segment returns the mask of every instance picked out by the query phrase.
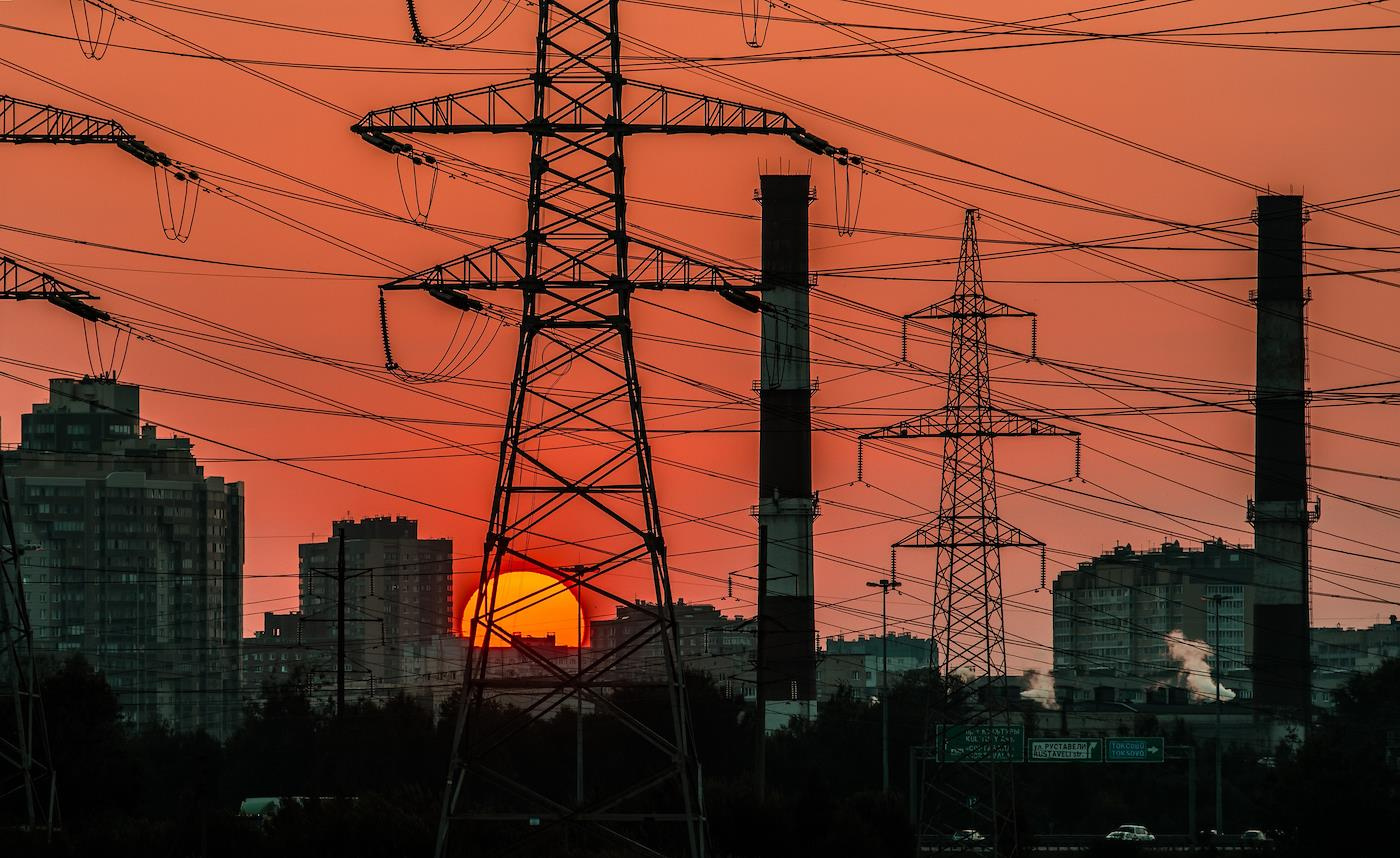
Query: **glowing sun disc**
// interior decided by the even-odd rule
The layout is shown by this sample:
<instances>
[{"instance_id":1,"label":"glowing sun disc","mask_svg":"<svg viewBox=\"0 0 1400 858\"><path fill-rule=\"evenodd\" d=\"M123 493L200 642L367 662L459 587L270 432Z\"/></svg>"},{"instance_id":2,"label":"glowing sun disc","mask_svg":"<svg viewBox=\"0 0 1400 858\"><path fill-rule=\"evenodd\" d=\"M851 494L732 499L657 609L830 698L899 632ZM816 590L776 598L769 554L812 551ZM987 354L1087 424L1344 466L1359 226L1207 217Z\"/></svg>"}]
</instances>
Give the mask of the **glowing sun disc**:
<instances>
[{"instance_id":1,"label":"glowing sun disc","mask_svg":"<svg viewBox=\"0 0 1400 858\"><path fill-rule=\"evenodd\" d=\"M578 646L582 637L586 637L587 624L579 603L568 585L545 573L525 570L502 573L498 578L495 621L498 630L505 633L540 638L553 634L559 646ZM471 622L480 602L487 594L484 585L469 598L462 616L460 629L463 636L470 634ZM491 646L509 646L498 634L492 634ZM480 644L484 635L484 616L482 627L477 629L476 642Z\"/></svg>"}]
</instances>

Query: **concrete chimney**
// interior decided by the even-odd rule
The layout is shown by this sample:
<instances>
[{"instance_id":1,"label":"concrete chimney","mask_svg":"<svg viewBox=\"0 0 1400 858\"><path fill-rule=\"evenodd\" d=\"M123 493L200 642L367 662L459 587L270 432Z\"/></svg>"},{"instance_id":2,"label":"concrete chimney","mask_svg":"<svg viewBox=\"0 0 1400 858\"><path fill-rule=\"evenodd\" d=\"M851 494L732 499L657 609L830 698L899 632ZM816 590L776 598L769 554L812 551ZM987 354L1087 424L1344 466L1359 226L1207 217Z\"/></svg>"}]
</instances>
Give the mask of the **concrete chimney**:
<instances>
[{"instance_id":1,"label":"concrete chimney","mask_svg":"<svg viewBox=\"0 0 1400 858\"><path fill-rule=\"evenodd\" d=\"M1259 196L1257 220L1258 231L1257 290L1253 296L1257 311L1257 339L1255 408L1255 494L1248 506L1248 518L1254 527L1256 553L1253 664L1255 704L1304 714L1310 702L1311 675L1309 640L1309 566L1310 528L1319 510L1308 502L1308 459L1306 415L1306 351L1304 308L1309 298L1303 278L1303 204L1301 196Z\"/></svg>"},{"instance_id":2,"label":"concrete chimney","mask_svg":"<svg viewBox=\"0 0 1400 858\"><path fill-rule=\"evenodd\" d=\"M759 178L762 209L762 273L764 284L762 316L762 360L759 386L760 417L759 492L757 510L763 562L760 572L758 678L765 701L816 699L815 624L813 586L813 523L816 501L812 488L811 400L808 253L808 209L811 199L808 175L764 175Z\"/></svg>"}]
</instances>

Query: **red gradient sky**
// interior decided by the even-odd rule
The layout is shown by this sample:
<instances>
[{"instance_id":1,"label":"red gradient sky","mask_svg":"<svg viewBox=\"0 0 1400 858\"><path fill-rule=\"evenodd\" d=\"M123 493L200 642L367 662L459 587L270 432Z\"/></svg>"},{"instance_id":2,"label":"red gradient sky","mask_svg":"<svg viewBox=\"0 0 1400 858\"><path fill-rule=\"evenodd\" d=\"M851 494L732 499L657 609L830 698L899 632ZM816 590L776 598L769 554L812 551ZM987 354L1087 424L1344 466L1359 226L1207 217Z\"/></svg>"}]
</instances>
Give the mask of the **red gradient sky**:
<instances>
[{"instance_id":1,"label":"red gradient sky","mask_svg":"<svg viewBox=\"0 0 1400 858\"><path fill-rule=\"evenodd\" d=\"M352 117L370 109L521 76L529 66L535 11L523 5L471 50L443 51L409 45L404 6L394 0L212 3L117 0L122 10L225 57L262 61L251 74L124 20L102 61L82 57L66 3L0 3L0 92L121 120L132 133L264 205L395 262L396 270L318 241L211 193L203 195L188 243L162 238L148 168L112 147L7 147L0 151L0 249L97 282L113 313L201 333L170 338L224 363L217 367L152 341L133 342L121 379L144 386L144 416L193 437L209 473L246 481L248 498L247 630L263 611L295 608L296 545L343 516L414 515L426 535L454 538L462 572L475 570L491 483L515 331L479 327L482 355L452 383L413 389L302 360L232 347L186 312L317 355L381 366L375 281L460 255L469 244L357 208L404 213L395 161L348 132ZM1324 202L1400 187L1400 115L1388 108L1400 81L1400 56L1233 50L1118 39L1007 49L1043 36L966 37L934 47L999 47L923 58L987 86L1256 185ZM785 110L815 134L869 157L988 186L979 190L930 179L929 186L988 213L980 224L987 254L1033 237L993 214L1079 241L1150 230L1154 223L1037 202L993 190L1056 197L1019 177L1169 222L1204 223L1248 216L1255 191L1096 136L894 57L735 64L720 71L834 114L793 107L685 69L655 68L634 77ZM760 169L813 170L814 270L928 259L888 280L824 276L814 304L818 418L840 427L868 429L941 404L940 381L898 365L898 324L828 296L899 314L947 295L962 205L919 195L877 176L866 176L858 226L924 235L834 234L833 167L780 138L646 138L627 144L634 222L756 265L759 209L751 198ZM1002 401L1086 414L1084 482L1037 489L1026 480L1060 480L1072 472L1072 447L1050 440L1001 445L1003 517L1051 545L1051 573L1121 542L1150 546L1170 534L1245 543L1252 419L1238 410L1105 416L1100 412L1183 401L1127 388L1093 389L1086 377L1005 357L994 359ZM665 294L637 307L640 359L686 380L644 372L676 592L690 600L721 600L726 572L753 570L757 319L714 297ZM1211 381L1154 382L1243 408L1253 376L1253 310L1177 283L1121 283L1144 275L1079 251L985 262L989 293L1039 313L1040 353L1059 360ZM1317 400L1311 445L1322 501L1314 604L1319 623L1375 623L1400 602L1396 516L1400 454L1392 403ZM823 432L816 441L815 481L823 497L817 573L821 627L829 633L878 630L878 596L864 586L888 566L889 548L936 504L937 450L920 463L867 449L866 484L855 483L855 445L849 432ZM1307 12L1180 35L1198 41L1341 48L1396 49L1398 28L1226 37L1203 33L1400 26L1400 3L1271 2L1136 3L1047 22L1091 32L1132 33ZM1396 380L1400 274L1312 279L1311 319L1357 336L1311 332L1311 386L1321 389ZM49 375L88 371L81 324L48 306L10 304L0 316L0 415L7 444ZM763 49L745 47L735 16L624 1L624 30L679 55L735 57L852 44L846 34L790 20L774 20ZM1202 284L1243 299L1254 256L1207 238L1179 236L1118 255L1182 278L1227 278ZM440 444L378 420L247 406L232 398L312 410L335 407L248 375L251 371L473 445L481 456L429 449L391 460L307 461L301 465L404 496L405 500L255 459L244 451L280 458L418 450ZM1044 665L1050 628L1035 557L1010 552L1004 560L1012 664ZM505 238L524 227L523 201L463 180L441 181L429 221ZM455 312L409 296L392 305L401 363L429 367L452 336ZM967 21L836 0L811 0L792 12L860 24L964 30ZM523 171L526 141L472 137L433 141L489 166ZM1318 213L1306 238L1355 247L1397 246L1395 234ZM947 2L939 13L1023 20L1095 4ZM897 627L927 635L927 588L913 580L891 604ZM1395 268L1393 251L1313 250L1310 259L1341 269ZM183 12L183 7L398 41L390 43L294 33ZM290 274L143 255L54 239L36 233L164 254L353 275ZM945 371L946 347L935 334L911 344L911 361ZM425 30L442 30L469 6L424 0ZM1400 201L1345 210L1400 229ZM1024 350L1026 325L997 323L993 342ZM750 582L740 578L726 611L751 613ZM932 557L906 556L900 571L926 580ZM645 203L654 199L734 212L731 218ZM1169 453L1102 427L1168 438ZM914 148L842 123L848 119L922 144ZM397 68L400 72L305 68L306 64ZM269 193L244 181L327 202L337 207ZM862 29L879 38L909 37L910 31ZM731 13L731 1L683 4ZM312 92L322 104L274 85L274 80ZM146 307L101 287L160 303Z\"/></svg>"}]
</instances>

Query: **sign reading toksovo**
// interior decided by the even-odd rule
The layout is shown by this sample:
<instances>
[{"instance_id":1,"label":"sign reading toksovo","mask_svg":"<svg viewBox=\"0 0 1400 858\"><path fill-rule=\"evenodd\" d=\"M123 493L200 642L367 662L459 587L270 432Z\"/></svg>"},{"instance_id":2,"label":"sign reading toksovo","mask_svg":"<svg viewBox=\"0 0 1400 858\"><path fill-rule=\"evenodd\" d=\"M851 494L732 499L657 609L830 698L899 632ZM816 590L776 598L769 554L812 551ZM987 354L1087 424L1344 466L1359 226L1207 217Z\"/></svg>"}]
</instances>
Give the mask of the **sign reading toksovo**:
<instances>
[{"instance_id":1,"label":"sign reading toksovo","mask_svg":"<svg viewBox=\"0 0 1400 858\"><path fill-rule=\"evenodd\" d=\"M939 725L936 735L936 752L938 761L951 763L1004 762L1023 762L1025 757L1024 727L1020 725Z\"/></svg>"},{"instance_id":2,"label":"sign reading toksovo","mask_svg":"<svg viewBox=\"0 0 1400 858\"><path fill-rule=\"evenodd\" d=\"M1164 761L1165 740L1161 737L1114 737L1105 739L1105 762L1160 762Z\"/></svg>"},{"instance_id":3,"label":"sign reading toksovo","mask_svg":"<svg viewBox=\"0 0 1400 858\"><path fill-rule=\"evenodd\" d=\"M1103 758L1102 747L1102 740L1098 738L1030 738L1027 743L1026 761L1031 762L1101 762Z\"/></svg>"}]
</instances>

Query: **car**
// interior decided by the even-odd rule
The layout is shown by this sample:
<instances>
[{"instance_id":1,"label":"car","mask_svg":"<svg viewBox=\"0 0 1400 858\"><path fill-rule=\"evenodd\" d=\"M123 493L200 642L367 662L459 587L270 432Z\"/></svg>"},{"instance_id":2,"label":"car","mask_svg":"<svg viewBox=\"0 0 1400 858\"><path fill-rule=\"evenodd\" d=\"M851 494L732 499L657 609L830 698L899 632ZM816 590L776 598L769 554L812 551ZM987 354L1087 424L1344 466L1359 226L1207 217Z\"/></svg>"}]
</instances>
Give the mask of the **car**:
<instances>
[{"instance_id":1,"label":"car","mask_svg":"<svg viewBox=\"0 0 1400 858\"><path fill-rule=\"evenodd\" d=\"M1268 843L1269 839L1263 830L1253 829L1243 831L1240 838L1242 843L1248 846L1259 846Z\"/></svg>"},{"instance_id":2,"label":"car","mask_svg":"<svg viewBox=\"0 0 1400 858\"><path fill-rule=\"evenodd\" d=\"M1124 824L1107 834L1105 839L1118 841L1141 842L1155 842L1155 836L1151 834L1145 826L1132 824Z\"/></svg>"},{"instance_id":3,"label":"car","mask_svg":"<svg viewBox=\"0 0 1400 858\"><path fill-rule=\"evenodd\" d=\"M951 838L954 842L965 843L979 843L985 841L986 838L978 831L971 829L966 829L955 832Z\"/></svg>"}]
</instances>

